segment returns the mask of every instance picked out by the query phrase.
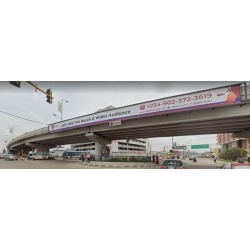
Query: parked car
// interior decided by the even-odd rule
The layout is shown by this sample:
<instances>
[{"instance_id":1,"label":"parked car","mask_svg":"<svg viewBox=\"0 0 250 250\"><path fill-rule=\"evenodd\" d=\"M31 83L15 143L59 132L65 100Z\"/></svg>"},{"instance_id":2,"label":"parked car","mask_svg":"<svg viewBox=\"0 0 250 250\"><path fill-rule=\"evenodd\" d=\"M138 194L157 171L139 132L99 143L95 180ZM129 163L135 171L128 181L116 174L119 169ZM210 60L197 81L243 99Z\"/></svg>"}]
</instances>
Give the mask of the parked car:
<instances>
[{"instance_id":1,"label":"parked car","mask_svg":"<svg viewBox=\"0 0 250 250\"><path fill-rule=\"evenodd\" d=\"M1 154L0 157L0 159L4 159L7 155L5 154Z\"/></svg>"},{"instance_id":2,"label":"parked car","mask_svg":"<svg viewBox=\"0 0 250 250\"><path fill-rule=\"evenodd\" d=\"M17 156L12 154L8 154L5 158L5 160L18 160L18 157Z\"/></svg>"},{"instance_id":3,"label":"parked car","mask_svg":"<svg viewBox=\"0 0 250 250\"><path fill-rule=\"evenodd\" d=\"M224 169L250 169L250 164L248 163L227 163L223 165L219 168Z\"/></svg>"},{"instance_id":4,"label":"parked car","mask_svg":"<svg viewBox=\"0 0 250 250\"><path fill-rule=\"evenodd\" d=\"M195 158L193 157L189 157L189 160L193 160Z\"/></svg>"},{"instance_id":5,"label":"parked car","mask_svg":"<svg viewBox=\"0 0 250 250\"><path fill-rule=\"evenodd\" d=\"M188 164L187 163L183 163L183 161L179 160L171 159L167 159L169 160L165 160L162 165L161 168L164 169L184 169L184 165Z\"/></svg>"}]
</instances>

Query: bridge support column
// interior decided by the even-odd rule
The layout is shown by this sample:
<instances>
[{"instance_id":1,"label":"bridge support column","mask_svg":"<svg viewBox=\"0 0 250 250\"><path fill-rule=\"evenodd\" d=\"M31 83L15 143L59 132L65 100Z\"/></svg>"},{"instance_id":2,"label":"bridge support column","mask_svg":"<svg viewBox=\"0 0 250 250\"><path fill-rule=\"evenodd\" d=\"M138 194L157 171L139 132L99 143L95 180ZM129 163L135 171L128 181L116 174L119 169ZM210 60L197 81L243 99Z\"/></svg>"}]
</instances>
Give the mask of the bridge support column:
<instances>
[{"instance_id":1,"label":"bridge support column","mask_svg":"<svg viewBox=\"0 0 250 250\"><path fill-rule=\"evenodd\" d=\"M89 138L91 141L95 142L95 159L97 160L101 160L102 156L102 148L108 144L111 144L111 140L109 140L93 133L94 132L87 132L85 136Z\"/></svg>"},{"instance_id":2,"label":"bridge support column","mask_svg":"<svg viewBox=\"0 0 250 250\"><path fill-rule=\"evenodd\" d=\"M229 149L230 149L228 146L228 144L221 144L221 152L224 153ZM229 143L229 145L230 145L230 144Z\"/></svg>"},{"instance_id":3,"label":"bridge support column","mask_svg":"<svg viewBox=\"0 0 250 250\"><path fill-rule=\"evenodd\" d=\"M95 159L97 160L101 160L102 158L102 151L103 145L97 142L95 142Z\"/></svg>"}]
</instances>

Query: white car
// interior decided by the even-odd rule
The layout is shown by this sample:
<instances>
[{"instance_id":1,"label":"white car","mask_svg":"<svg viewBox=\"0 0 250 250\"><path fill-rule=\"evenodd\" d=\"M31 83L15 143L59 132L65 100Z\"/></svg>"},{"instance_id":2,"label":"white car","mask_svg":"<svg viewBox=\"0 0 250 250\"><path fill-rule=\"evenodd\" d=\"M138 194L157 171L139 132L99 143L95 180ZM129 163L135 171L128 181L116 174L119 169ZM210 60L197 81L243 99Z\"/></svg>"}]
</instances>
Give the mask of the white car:
<instances>
[{"instance_id":1,"label":"white car","mask_svg":"<svg viewBox=\"0 0 250 250\"><path fill-rule=\"evenodd\" d=\"M18 157L17 156L12 154L8 154L5 158L5 160L18 160Z\"/></svg>"},{"instance_id":2,"label":"white car","mask_svg":"<svg viewBox=\"0 0 250 250\"><path fill-rule=\"evenodd\" d=\"M7 155L5 154L1 154L0 157L0 159L4 159Z\"/></svg>"}]
</instances>

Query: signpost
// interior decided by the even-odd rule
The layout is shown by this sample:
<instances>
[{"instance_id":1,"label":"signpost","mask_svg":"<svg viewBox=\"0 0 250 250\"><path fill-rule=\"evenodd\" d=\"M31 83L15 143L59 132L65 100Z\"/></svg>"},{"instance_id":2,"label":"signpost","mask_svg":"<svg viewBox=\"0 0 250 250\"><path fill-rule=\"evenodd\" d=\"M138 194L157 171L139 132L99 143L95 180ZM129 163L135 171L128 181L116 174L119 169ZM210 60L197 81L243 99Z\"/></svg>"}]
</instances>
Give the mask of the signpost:
<instances>
[{"instance_id":1,"label":"signpost","mask_svg":"<svg viewBox=\"0 0 250 250\"><path fill-rule=\"evenodd\" d=\"M174 146L173 149L179 149L186 150L186 146Z\"/></svg>"},{"instance_id":2,"label":"signpost","mask_svg":"<svg viewBox=\"0 0 250 250\"><path fill-rule=\"evenodd\" d=\"M109 121L109 126L112 126L121 125L121 120L116 121L110 122Z\"/></svg>"},{"instance_id":3,"label":"signpost","mask_svg":"<svg viewBox=\"0 0 250 250\"><path fill-rule=\"evenodd\" d=\"M205 144L201 145L191 145L191 149L200 149L209 148L209 144Z\"/></svg>"}]
</instances>

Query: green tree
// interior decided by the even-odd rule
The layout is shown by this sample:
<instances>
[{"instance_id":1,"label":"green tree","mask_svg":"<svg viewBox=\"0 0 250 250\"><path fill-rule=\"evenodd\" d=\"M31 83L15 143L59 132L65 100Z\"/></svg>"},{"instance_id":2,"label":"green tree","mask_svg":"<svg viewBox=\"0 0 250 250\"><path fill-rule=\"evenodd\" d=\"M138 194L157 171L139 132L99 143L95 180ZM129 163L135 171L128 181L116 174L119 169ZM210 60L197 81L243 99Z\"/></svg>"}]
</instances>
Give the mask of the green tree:
<instances>
[{"instance_id":1,"label":"green tree","mask_svg":"<svg viewBox=\"0 0 250 250\"><path fill-rule=\"evenodd\" d=\"M3 154L6 154L6 149L3 149Z\"/></svg>"},{"instance_id":2,"label":"green tree","mask_svg":"<svg viewBox=\"0 0 250 250\"><path fill-rule=\"evenodd\" d=\"M241 148L235 147L237 148L233 148L229 150L228 150L224 153L225 155L226 160L230 160L235 161L237 160L237 158L241 157ZM248 156L247 155L247 151L243 149L242 150L242 157Z\"/></svg>"}]
</instances>

